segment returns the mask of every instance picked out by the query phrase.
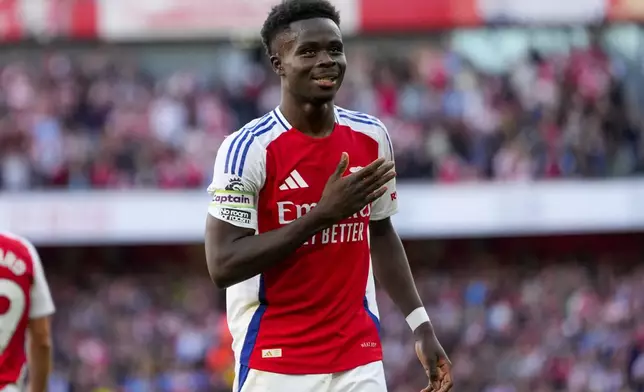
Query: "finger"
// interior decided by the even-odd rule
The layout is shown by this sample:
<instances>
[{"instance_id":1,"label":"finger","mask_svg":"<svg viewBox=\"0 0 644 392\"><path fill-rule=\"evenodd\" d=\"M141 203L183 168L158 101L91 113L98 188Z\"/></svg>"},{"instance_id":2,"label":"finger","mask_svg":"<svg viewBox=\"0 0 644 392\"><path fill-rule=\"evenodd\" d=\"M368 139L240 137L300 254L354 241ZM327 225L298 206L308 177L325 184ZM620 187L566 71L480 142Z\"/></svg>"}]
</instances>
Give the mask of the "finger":
<instances>
[{"instance_id":1,"label":"finger","mask_svg":"<svg viewBox=\"0 0 644 392\"><path fill-rule=\"evenodd\" d=\"M441 383L441 387L435 392L447 392L451 390L453 385L453 383L450 378L450 380L445 380L445 381Z\"/></svg>"},{"instance_id":2,"label":"finger","mask_svg":"<svg viewBox=\"0 0 644 392\"><path fill-rule=\"evenodd\" d=\"M386 173L374 183L370 185L365 186L362 190L358 191L358 195L359 194L365 195L365 197L371 196L373 193L382 188L388 188L390 181L396 178L396 172L391 171L388 173Z\"/></svg>"},{"instance_id":3,"label":"finger","mask_svg":"<svg viewBox=\"0 0 644 392\"><path fill-rule=\"evenodd\" d=\"M363 190L364 194L370 194L383 187L396 177L396 173L394 171L390 171L385 173L379 178L371 184L366 184Z\"/></svg>"},{"instance_id":4,"label":"finger","mask_svg":"<svg viewBox=\"0 0 644 392\"><path fill-rule=\"evenodd\" d=\"M429 378L431 383L434 387L434 390L438 390L440 387L439 377L438 370L438 358L434 355L429 355L427 359L428 363Z\"/></svg>"},{"instance_id":5,"label":"finger","mask_svg":"<svg viewBox=\"0 0 644 392\"><path fill-rule=\"evenodd\" d=\"M366 199L366 204L367 204L371 203L377 200L381 197L387 192L388 188L386 187L381 187L367 196Z\"/></svg>"},{"instance_id":6,"label":"finger","mask_svg":"<svg viewBox=\"0 0 644 392\"><path fill-rule=\"evenodd\" d=\"M370 175L363 179L360 179L352 185L355 187L355 194L365 197L386 184L395 177L395 172L392 170L394 166L392 162L387 162Z\"/></svg>"},{"instance_id":7,"label":"finger","mask_svg":"<svg viewBox=\"0 0 644 392\"><path fill-rule=\"evenodd\" d=\"M453 383L451 372L451 368L448 366L443 365L439 368L441 368L441 388L438 392L446 392L452 389Z\"/></svg>"},{"instance_id":8,"label":"finger","mask_svg":"<svg viewBox=\"0 0 644 392\"><path fill-rule=\"evenodd\" d=\"M437 392L447 392L451 390L453 386L453 382L451 380L443 382L440 388Z\"/></svg>"},{"instance_id":9,"label":"finger","mask_svg":"<svg viewBox=\"0 0 644 392\"><path fill-rule=\"evenodd\" d=\"M381 177L384 174L390 171L394 168L394 163L390 161L386 161L388 162L383 162L383 164L378 167L370 174L363 178L364 181L372 181L376 179Z\"/></svg>"},{"instance_id":10,"label":"finger","mask_svg":"<svg viewBox=\"0 0 644 392\"><path fill-rule=\"evenodd\" d=\"M342 176L345 172L349 164L349 157L347 153L343 152L341 156L340 162L338 164L335 171L332 176L333 178L338 179L342 177Z\"/></svg>"},{"instance_id":11,"label":"finger","mask_svg":"<svg viewBox=\"0 0 644 392\"><path fill-rule=\"evenodd\" d=\"M363 186L368 186L376 182L380 179L386 174L393 171L394 166L393 162L386 162L375 171L371 174L361 180L360 183Z\"/></svg>"},{"instance_id":12,"label":"finger","mask_svg":"<svg viewBox=\"0 0 644 392\"><path fill-rule=\"evenodd\" d=\"M383 158L378 158L370 164L352 175L351 176L353 180L359 180L363 179L367 177L373 173L381 166L385 163L385 159Z\"/></svg>"}]
</instances>

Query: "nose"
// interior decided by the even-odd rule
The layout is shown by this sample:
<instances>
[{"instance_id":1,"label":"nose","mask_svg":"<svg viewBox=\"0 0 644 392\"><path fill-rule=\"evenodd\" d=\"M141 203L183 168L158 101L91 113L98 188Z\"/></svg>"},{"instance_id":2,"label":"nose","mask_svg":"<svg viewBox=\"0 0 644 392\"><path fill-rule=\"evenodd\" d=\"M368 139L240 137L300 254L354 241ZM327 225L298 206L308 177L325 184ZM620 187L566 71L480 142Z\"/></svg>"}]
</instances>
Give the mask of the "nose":
<instances>
[{"instance_id":1,"label":"nose","mask_svg":"<svg viewBox=\"0 0 644 392\"><path fill-rule=\"evenodd\" d=\"M330 67L335 65L336 61L333 56L332 56L328 53L329 52L324 50L319 52L318 60L317 65L323 67Z\"/></svg>"}]
</instances>

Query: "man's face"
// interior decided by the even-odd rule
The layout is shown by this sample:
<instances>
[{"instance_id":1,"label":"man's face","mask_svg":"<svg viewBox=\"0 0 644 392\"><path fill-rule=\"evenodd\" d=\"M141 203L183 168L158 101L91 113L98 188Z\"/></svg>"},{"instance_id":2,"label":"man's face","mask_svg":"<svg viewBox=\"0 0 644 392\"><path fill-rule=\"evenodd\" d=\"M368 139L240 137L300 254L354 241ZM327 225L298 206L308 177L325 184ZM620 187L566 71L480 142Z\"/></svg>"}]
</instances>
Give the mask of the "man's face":
<instances>
[{"instance_id":1,"label":"man's face","mask_svg":"<svg viewBox=\"0 0 644 392\"><path fill-rule=\"evenodd\" d=\"M280 38L277 61L272 61L277 71L283 78L286 89L296 96L309 103L320 104L332 101L342 83L346 68L346 61L341 33L338 27L332 20L323 18L315 18L292 23L289 31Z\"/></svg>"}]
</instances>

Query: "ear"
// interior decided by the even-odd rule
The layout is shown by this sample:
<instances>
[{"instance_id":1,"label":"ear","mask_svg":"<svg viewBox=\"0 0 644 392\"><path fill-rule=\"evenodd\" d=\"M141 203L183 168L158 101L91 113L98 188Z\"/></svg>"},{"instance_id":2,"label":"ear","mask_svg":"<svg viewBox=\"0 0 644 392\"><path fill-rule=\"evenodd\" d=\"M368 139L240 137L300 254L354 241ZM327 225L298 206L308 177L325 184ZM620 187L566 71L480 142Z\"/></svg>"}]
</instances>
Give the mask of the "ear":
<instances>
[{"instance_id":1,"label":"ear","mask_svg":"<svg viewBox=\"0 0 644 392\"><path fill-rule=\"evenodd\" d=\"M271 66L274 72L279 76L284 76L284 71L281 60L278 55L273 54L270 58Z\"/></svg>"}]
</instances>

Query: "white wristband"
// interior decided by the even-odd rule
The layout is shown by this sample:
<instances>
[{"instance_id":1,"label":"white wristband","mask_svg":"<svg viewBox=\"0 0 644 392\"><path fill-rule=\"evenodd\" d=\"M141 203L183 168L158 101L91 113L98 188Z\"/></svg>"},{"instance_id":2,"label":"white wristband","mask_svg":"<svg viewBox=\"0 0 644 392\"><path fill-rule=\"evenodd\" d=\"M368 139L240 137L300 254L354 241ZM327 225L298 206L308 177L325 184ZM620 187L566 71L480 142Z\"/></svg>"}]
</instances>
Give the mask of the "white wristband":
<instances>
[{"instance_id":1,"label":"white wristband","mask_svg":"<svg viewBox=\"0 0 644 392\"><path fill-rule=\"evenodd\" d=\"M406 321L413 332L417 328L422 324L431 321L426 311L423 307L419 307L413 311L406 317Z\"/></svg>"}]
</instances>

